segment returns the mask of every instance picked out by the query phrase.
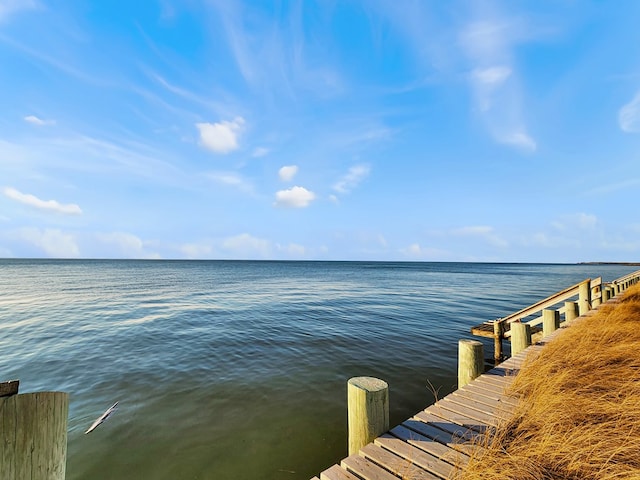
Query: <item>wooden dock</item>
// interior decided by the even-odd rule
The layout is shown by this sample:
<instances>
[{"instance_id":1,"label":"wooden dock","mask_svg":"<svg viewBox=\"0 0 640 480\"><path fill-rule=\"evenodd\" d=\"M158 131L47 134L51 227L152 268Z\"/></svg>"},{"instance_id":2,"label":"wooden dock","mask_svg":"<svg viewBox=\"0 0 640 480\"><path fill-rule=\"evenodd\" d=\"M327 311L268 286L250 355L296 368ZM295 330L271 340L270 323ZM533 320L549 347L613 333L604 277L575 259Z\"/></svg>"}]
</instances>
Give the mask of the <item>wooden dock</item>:
<instances>
[{"instance_id":1,"label":"wooden dock","mask_svg":"<svg viewBox=\"0 0 640 480\"><path fill-rule=\"evenodd\" d=\"M519 400L507 395L506 391L515 378L526 358L539 353L547 343L561 333L564 327L594 314L600 303L592 306L590 297L588 310L573 318L567 317L558 330L544 337L542 341L529 347L493 368L377 438L337 464L330 467L311 480L445 480L456 478L468 462L474 439L486 432L490 432L503 419L507 419ZM611 295L603 296L602 303L617 302L617 296L629 285L638 281L640 277L639 271L622 278L621 288L612 287ZM558 303L557 298L578 295L579 284L535 305L536 310ZM599 278L595 286L600 290Z\"/></svg>"},{"instance_id":2,"label":"wooden dock","mask_svg":"<svg viewBox=\"0 0 640 480\"><path fill-rule=\"evenodd\" d=\"M448 395L389 431L361 449L359 453L348 457L321 473L320 480L389 480L448 479L453 477L457 469L463 468L469 458L470 444L476 436L494 427L500 419L509 415L518 400L505 395L505 389L511 384L527 355L540 349L542 345L534 345L485 373L467 385Z\"/></svg>"}]
</instances>

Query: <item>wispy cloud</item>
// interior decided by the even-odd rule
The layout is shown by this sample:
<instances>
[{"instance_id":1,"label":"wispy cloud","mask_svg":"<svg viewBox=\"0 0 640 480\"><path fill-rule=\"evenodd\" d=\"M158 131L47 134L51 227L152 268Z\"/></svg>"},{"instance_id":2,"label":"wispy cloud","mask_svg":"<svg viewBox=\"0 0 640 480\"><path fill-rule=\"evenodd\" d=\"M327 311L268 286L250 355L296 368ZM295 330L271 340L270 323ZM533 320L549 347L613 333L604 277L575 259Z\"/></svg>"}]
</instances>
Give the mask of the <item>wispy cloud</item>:
<instances>
[{"instance_id":1,"label":"wispy cloud","mask_svg":"<svg viewBox=\"0 0 640 480\"><path fill-rule=\"evenodd\" d=\"M460 31L460 42L472 67L469 77L470 85L473 91L477 108L489 132L496 141L529 152L536 151L537 143L525 127L524 115L521 106L523 96L515 76L513 64L513 46L522 39L523 34L519 30L525 27L522 22L503 17L491 11L481 11L478 16Z\"/></svg>"},{"instance_id":2,"label":"wispy cloud","mask_svg":"<svg viewBox=\"0 0 640 480\"><path fill-rule=\"evenodd\" d=\"M62 204L55 200L42 200L31 194L22 193L16 189L11 187L5 187L3 190L4 195L9 198L18 202L38 209L66 215L78 215L82 214L81 208L76 204Z\"/></svg>"},{"instance_id":3,"label":"wispy cloud","mask_svg":"<svg viewBox=\"0 0 640 480\"><path fill-rule=\"evenodd\" d=\"M555 229L562 231L579 229L577 230L592 230L597 226L598 222L597 216L592 214L587 214L582 212L571 215L566 215L551 223Z\"/></svg>"},{"instance_id":4,"label":"wispy cloud","mask_svg":"<svg viewBox=\"0 0 640 480\"><path fill-rule=\"evenodd\" d=\"M495 247L502 248L508 247L509 243L495 233L494 228L490 226L467 226L452 230L450 234L460 237L473 237L478 238Z\"/></svg>"},{"instance_id":5,"label":"wispy cloud","mask_svg":"<svg viewBox=\"0 0 640 480\"><path fill-rule=\"evenodd\" d=\"M40 6L38 2L34 0L0 0L0 23L6 21L13 15L21 11L37 9Z\"/></svg>"},{"instance_id":6,"label":"wispy cloud","mask_svg":"<svg viewBox=\"0 0 640 480\"><path fill-rule=\"evenodd\" d=\"M270 258L271 252L271 245L269 241L261 238L255 237L247 233L244 233L239 235L227 238L221 242L222 249L230 253L234 258Z\"/></svg>"},{"instance_id":7,"label":"wispy cloud","mask_svg":"<svg viewBox=\"0 0 640 480\"><path fill-rule=\"evenodd\" d=\"M257 147L253 150L252 154L252 157L257 158L259 158L267 155L270 153L270 149L269 149L265 147Z\"/></svg>"},{"instance_id":8,"label":"wispy cloud","mask_svg":"<svg viewBox=\"0 0 640 480\"><path fill-rule=\"evenodd\" d=\"M296 165L291 165L289 166L284 166L280 168L278 173L279 175L280 180L286 182L293 180L298 171L298 166Z\"/></svg>"},{"instance_id":9,"label":"wispy cloud","mask_svg":"<svg viewBox=\"0 0 640 480\"><path fill-rule=\"evenodd\" d=\"M360 165L356 165L350 168L349 171L334 184L333 189L338 192L343 194L348 193L358 186L362 180L368 176L371 170L369 165L361 164Z\"/></svg>"},{"instance_id":10,"label":"wispy cloud","mask_svg":"<svg viewBox=\"0 0 640 480\"><path fill-rule=\"evenodd\" d=\"M57 229L24 228L17 231L16 235L19 239L40 249L48 256L56 258L75 258L80 256L80 250L74 235Z\"/></svg>"},{"instance_id":11,"label":"wispy cloud","mask_svg":"<svg viewBox=\"0 0 640 480\"><path fill-rule=\"evenodd\" d=\"M276 192L276 200L273 205L277 207L294 208L303 208L309 206L312 201L316 198L316 195L312 192L303 187L295 186L289 189Z\"/></svg>"},{"instance_id":12,"label":"wispy cloud","mask_svg":"<svg viewBox=\"0 0 640 480\"><path fill-rule=\"evenodd\" d=\"M427 259L432 260L441 260L449 257L450 253L441 249L423 246L418 243L414 243L399 250L402 255L410 259L419 260L423 260Z\"/></svg>"},{"instance_id":13,"label":"wispy cloud","mask_svg":"<svg viewBox=\"0 0 640 480\"><path fill-rule=\"evenodd\" d=\"M147 251L145 242L137 236L133 234L125 232L113 232L109 233L102 233L96 234L97 240L108 245L109 251L114 252L114 255L121 258L136 258L155 259L160 258L159 254Z\"/></svg>"},{"instance_id":14,"label":"wispy cloud","mask_svg":"<svg viewBox=\"0 0 640 480\"><path fill-rule=\"evenodd\" d=\"M253 192L254 190L253 184L248 180L237 173L233 172L211 172L207 174L209 178L217 183L233 187L241 191L249 193Z\"/></svg>"},{"instance_id":15,"label":"wispy cloud","mask_svg":"<svg viewBox=\"0 0 640 480\"><path fill-rule=\"evenodd\" d=\"M640 92L638 92L631 101L621 107L618 114L618 123L623 132L634 133L640 132Z\"/></svg>"},{"instance_id":16,"label":"wispy cloud","mask_svg":"<svg viewBox=\"0 0 640 480\"><path fill-rule=\"evenodd\" d=\"M33 115L29 115L24 117L24 121L33 125L40 126L55 125L55 120L45 120Z\"/></svg>"},{"instance_id":17,"label":"wispy cloud","mask_svg":"<svg viewBox=\"0 0 640 480\"><path fill-rule=\"evenodd\" d=\"M245 122L242 117L237 117L231 121L223 121L216 123L197 123L196 125L200 134L200 144L205 148L219 154L226 154L239 148L238 140L244 126Z\"/></svg>"}]
</instances>

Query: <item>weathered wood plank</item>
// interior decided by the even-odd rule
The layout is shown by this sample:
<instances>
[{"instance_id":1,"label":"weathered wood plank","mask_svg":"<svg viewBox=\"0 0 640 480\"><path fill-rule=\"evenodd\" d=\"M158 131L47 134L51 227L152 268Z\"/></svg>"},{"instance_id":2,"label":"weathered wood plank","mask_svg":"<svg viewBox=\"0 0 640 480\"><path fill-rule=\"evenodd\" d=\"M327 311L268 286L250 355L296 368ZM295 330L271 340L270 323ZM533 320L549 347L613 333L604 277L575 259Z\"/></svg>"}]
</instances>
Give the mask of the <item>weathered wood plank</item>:
<instances>
[{"instance_id":1,"label":"weathered wood plank","mask_svg":"<svg viewBox=\"0 0 640 480\"><path fill-rule=\"evenodd\" d=\"M365 480L398 480L397 477L385 470L381 467L359 455L352 455L342 460L341 466L347 470L355 474Z\"/></svg>"},{"instance_id":2,"label":"weathered wood plank","mask_svg":"<svg viewBox=\"0 0 640 480\"><path fill-rule=\"evenodd\" d=\"M389 434L385 434L377 439L375 443L384 448L403 458L407 461L430 473L429 478L435 478L439 477L444 479L448 478L455 472L455 468L450 464L445 462L439 458L423 451Z\"/></svg>"},{"instance_id":3,"label":"weathered wood plank","mask_svg":"<svg viewBox=\"0 0 640 480\"><path fill-rule=\"evenodd\" d=\"M470 407L458 404L447 398L444 398L432 407L437 407L432 410L436 415L438 411L447 410L457 414L463 415L475 421L477 426L478 425L494 426L497 420L493 416Z\"/></svg>"},{"instance_id":4,"label":"weathered wood plank","mask_svg":"<svg viewBox=\"0 0 640 480\"><path fill-rule=\"evenodd\" d=\"M359 454L387 470L394 475L402 479L423 480L438 480L440 478L415 465L413 460L410 461L391 452L374 443L367 445L360 450Z\"/></svg>"},{"instance_id":5,"label":"weathered wood plank","mask_svg":"<svg viewBox=\"0 0 640 480\"><path fill-rule=\"evenodd\" d=\"M320 480L360 480L358 477L348 472L342 468L338 465L334 465L320 474Z\"/></svg>"},{"instance_id":6,"label":"weathered wood plank","mask_svg":"<svg viewBox=\"0 0 640 480\"><path fill-rule=\"evenodd\" d=\"M459 455L455 452L460 441L449 432L437 432L438 429L415 418L407 420L400 425L391 430L390 433L402 440L416 446L422 450L449 463L453 460L459 459Z\"/></svg>"},{"instance_id":7,"label":"weathered wood plank","mask_svg":"<svg viewBox=\"0 0 640 480\"><path fill-rule=\"evenodd\" d=\"M493 400L497 400L506 405L514 407L518 404L517 398L508 396L505 393L503 389L497 390L482 384L474 383L476 384L470 384L458 392L467 393L479 397L484 397Z\"/></svg>"}]
</instances>

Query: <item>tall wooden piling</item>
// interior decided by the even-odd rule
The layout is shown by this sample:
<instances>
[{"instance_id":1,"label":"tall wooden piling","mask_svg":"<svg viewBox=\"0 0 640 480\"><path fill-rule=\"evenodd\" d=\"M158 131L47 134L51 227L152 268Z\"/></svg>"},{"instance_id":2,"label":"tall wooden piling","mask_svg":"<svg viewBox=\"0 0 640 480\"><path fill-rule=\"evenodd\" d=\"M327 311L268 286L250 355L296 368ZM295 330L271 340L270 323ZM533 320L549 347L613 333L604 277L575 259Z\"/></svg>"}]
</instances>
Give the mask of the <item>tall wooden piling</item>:
<instances>
[{"instance_id":1,"label":"tall wooden piling","mask_svg":"<svg viewBox=\"0 0 640 480\"><path fill-rule=\"evenodd\" d=\"M579 313L578 304L577 302L567 301L564 303L565 307L565 322L571 321L578 317Z\"/></svg>"},{"instance_id":2,"label":"tall wooden piling","mask_svg":"<svg viewBox=\"0 0 640 480\"><path fill-rule=\"evenodd\" d=\"M493 322L494 336L494 361L496 365L502 361L503 357L503 347L502 342L504 335L504 325L501 321L497 320Z\"/></svg>"},{"instance_id":3,"label":"tall wooden piling","mask_svg":"<svg viewBox=\"0 0 640 480\"><path fill-rule=\"evenodd\" d=\"M348 447L349 455L355 454L364 446L371 442L380 435L389 429L389 390L386 381L371 377L353 377L348 382Z\"/></svg>"},{"instance_id":4,"label":"tall wooden piling","mask_svg":"<svg viewBox=\"0 0 640 480\"><path fill-rule=\"evenodd\" d=\"M559 311L551 309L544 309L543 312L543 336L545 337L549 335L559 328L560 320L560 316Z\"/></svg>"},{"instance_id":5,"label":"tall wooden piling","mask_svg":"<svg viewBox=\"0 0 640 480\"><path fill-rule=\"evenodd\" d=\"M478 340L459 339L458 358L458 388L465 386L484 372L484 357L483 344Z\"/></svg>"},{"instance_id":6,"label":"tall wooden piling","mask_svg":"<svg viewBox=\"0 0 640 480\"><path fill-rule=\"evenodd\" d=\"M67 393L59 392L38 392L10 396L0 398L0 469L0 480L64 480L66 471L67 425L69 397Z\"/></svg>"},{"instance_id":7,"label":"tall wooden piling","mask_svg":"<svg viewBox=\"0 0 640 480\"><path fill-rule=\"evenodd\" d=\"M513 322L511 325L511 352L512 356L517 354L521 352L531 345L531 327L529 324L517 322Z\"/></svg>"},{"instance_id":8,"label":"tall wooden piling","mask_svg":"<svg viewBox=\"0 0 640 480\"><path fill-rule=\"evenodd\" d=\"M581 316L586 314L591 308L591 297L590 280L586 280L579 284L579 298L578 302L579 308L579 315Z\"/></svg>"}]
</instances>

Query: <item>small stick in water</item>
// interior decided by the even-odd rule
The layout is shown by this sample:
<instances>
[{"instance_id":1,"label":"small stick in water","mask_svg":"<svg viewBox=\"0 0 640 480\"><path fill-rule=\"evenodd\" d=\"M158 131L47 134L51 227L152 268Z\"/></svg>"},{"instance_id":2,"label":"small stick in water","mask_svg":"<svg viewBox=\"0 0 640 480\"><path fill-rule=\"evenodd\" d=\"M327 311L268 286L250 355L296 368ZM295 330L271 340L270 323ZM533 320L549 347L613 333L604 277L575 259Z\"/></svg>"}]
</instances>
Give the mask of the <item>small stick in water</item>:
<instances>
[{"instance_id":1,"label":"small stick in water","mask_svg":"<svg viewBox=\"0 0 640 480\"><path fill-rule=\"evenodd\" d=\"M117 406L119 402L116 402L108 409L98 418L97 418L89 428L88 430L83 433L87 434L94 430L102 423L115 411Z\"/></svg>"}]
</instances>

